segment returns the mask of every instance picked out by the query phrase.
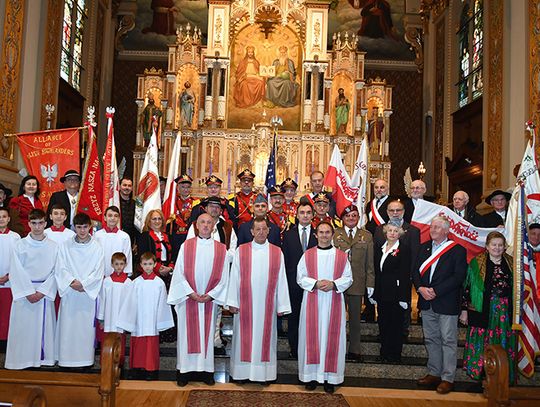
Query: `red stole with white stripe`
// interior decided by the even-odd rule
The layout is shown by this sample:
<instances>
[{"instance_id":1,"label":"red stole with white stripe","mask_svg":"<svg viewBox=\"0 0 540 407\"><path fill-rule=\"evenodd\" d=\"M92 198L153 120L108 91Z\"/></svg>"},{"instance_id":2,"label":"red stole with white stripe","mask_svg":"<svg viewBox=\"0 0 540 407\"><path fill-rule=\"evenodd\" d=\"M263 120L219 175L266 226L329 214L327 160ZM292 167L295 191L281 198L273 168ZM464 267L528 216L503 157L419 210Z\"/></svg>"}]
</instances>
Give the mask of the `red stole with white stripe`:
<instances>
[{"instance_id":1,"label":"red stole with white stripe","mask_svg":"<svg viewBox=\"0 0 540 407\"><path fill-rule=\"evenodd\" d=\"M332 373L336 373L338 360L340 333L342 313L342 297L340 293L333 291L328 333L327 334L328 339L325 358L325 372ZM307 364L320 364L319 326L318 307L318 290L315 289L307 294L306 323L306 340ZM313 247L305 252L307 273L309 277L318 280L318 264L317 247ZM336 254L334 265L333 279L336 280L342 276L347 262L347 254L340 250L336 250Z\"/></svg>"},{"instance_id":2,"label":"red stole with white stripe","mask_svg":"<svg viewBox=\"0 0 540 407\"><path fill-rule=\"evenodd\" d=\"M454 241L449 240L444 243L424 261L420 267L420 274L422 278L427 270L429 270L433 263L439 260L442 255L443 255L455 246L459 244Z\"/></svg>"},{"instance_id":3,"label":"red stole with white stripe","mask_svg":"<svg viewBox=\"0 0 540 407\"><path fill-rule=\"evenodd\" d=\"M251 275L252 269L252 242L239 246L240 268L240 302L239 309L241 346L241 362L252 362L252 337L253 317ZM276 246L269 243L269 257L268 280L266 295L261 355L261 362L270 362L270 351L274 305L275 301L275 296L281 263L281 250Z\"/></svg>"},{"instance_id":4,"label":"red stole with white stripe","mask_svg":"<svg viewBox=\"0 0 540 407\"><path fill-rule=\"evenodd\" d=\"M187 334L188 354L201 354L199 324L199 309L197 301L188 298L186 302L186 316ZM197 244L197 238L192 238L184 241L184 274L187 281L194 291L197 292L197 288L195 278L195 263ZM224 244L214 240L214 257L211 275L204 292L206 294L216 287L221 280L226 252L226 248ZM209 301L205 303L204 327L205 343L205 355L207 354L209 333L213 308L213 301Z\"/></svg>"},{"instance_id":5,"label":"red stole with white stripe","mask_svg":"<svg viewBox=\"0 0 540 407\"><path fill-rule=\"evenodd\" d=\"M377 225L378 226L379 226L386 223L385 222L383 218L379 212L376 206L375 200L374 198L371 202L371 212L372 218Z\"/></svg>"}]
</instances>

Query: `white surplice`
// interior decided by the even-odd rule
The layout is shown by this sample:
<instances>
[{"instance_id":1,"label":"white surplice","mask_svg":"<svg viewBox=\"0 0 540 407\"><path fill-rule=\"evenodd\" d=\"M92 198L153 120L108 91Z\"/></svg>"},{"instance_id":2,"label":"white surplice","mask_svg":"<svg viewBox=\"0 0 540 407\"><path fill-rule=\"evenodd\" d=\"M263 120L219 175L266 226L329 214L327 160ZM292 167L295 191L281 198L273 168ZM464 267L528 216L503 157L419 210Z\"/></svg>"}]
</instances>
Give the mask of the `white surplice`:
<instances>
[{"instance_id":1,"label":"white surplice","mask_svg":"<svg viewBox=\"0 0 540 407\"><path fill-rule=\"evenodd\" d=\"M128 291L128 295L120 310L116 325L120 328L126 331L131 332L131 336L139 337L150 336L157 336L161 332L174 326L174 322L171 308L167 303L167 294L165 284L161 278L154 274L150 278L145 279L142 275L133 280L133 287Z\"/></svg>"},{"instance_id":2,"label":"white surplice","mask_svg":"<svg viewBox=\"0 0 540 407\"><path fill-rule=\"evenodd\" d=\"M121 230L109 233L104 229L101 229L94 234L97 241L102 245L104 252L104 274L106 277L112 274L113 270L111 263L111 258L114 253L121 252L126 255L126 266L124 271L129 275L131 275L133 271L132 260L131 239L127 233Z\"/></svg>"},{"instance_id":3,"label":"white surplice","mask_svg":"<svg viewBox=\"0 0 540 407\"><path fill-rule=\"evenodd\" d=\"M186 301L191 293L196 292L203 295L212 273L214 258L214 239L207 239L197 238L197 244L194 269L196 287L191 287L184 274L185 243L181 246L173 274L168 297L168 303L175 306L177 317L178 338L177 343L177 369L182 373L198 371L214 372L214 336L217 305L224 305L226 298L229 274L228 270L229 266L226 255L224 263L220 282L207 294L213 298L212 316L210 325L207 345L205 341L205 303L198 303L200 343L201 354L188 353L186 310ZM207 354L204 353L207 346Z\"/></svg>"},{"instance_id":4,"label":"white surplice","mask_svg":"<svg viewBox=\"0 0 540 407\"><path fill-rule=\"evenodd\" d=\"M55 242L60 246L61 245L66 241L70 240L71 239L75 236L75 232L70 229L66 228L62 231L54 231L50 228L46 228L48 229L45 229L45 233L49 239L50 239Z\"/></svg>"},{"instance_id":5,"label":"white surplice","mask_svg":"<svg viewBox=\"0 0 540 407\"><path fill-rule=\"evenodd\" d=\"M9 369L21 369L55 364L54 346L56 321L54 302L57 290L54 273L58 252L58 244L47 238L39 242L29 235L16 243L12 253L10 264L10 277L13 300L10 317L10 325L7 344L5 367ZM32 305L26 297L38 291L46 296Z\"/></svg>"},{"instance_id":6,"label":"white surplice","mask_svg":"<svg viewBox=\"0 0 540 407\"><path fill-rule=\"evenodd\" d=\"M121 333L125 332L122 328L118 327L118 320L121 308L126 301L133 287L133 281L128 278L123 282L116 282L111 279L111 275L104 279L98 302L98 312L97 319L103 322L103 328L104 332L116 332Z\"/></svg>"},{"instance_id":7,"label":"white surplice","mask_svg":"<svg viewBox=\"0 0 540 407\"><path fill-rule=\"evenodd\" d=\"M251 273L252 311L252 339L251 362L241 362L241 343L240 314L242 310L240 303L240 286L241 282L240 269L240 249L236 251L232 267L226 305L239 308L239 313L234 315L232 345L230 364L231 376L237 380L266 381L274 381L277 377L277 313L291 314L291 307L283 255L280 250L280 266L275 294L274 307L272 314L270 350L268 363L261 361L262 355L262 347L264 328L269 271L269 256L270 250L268 240L263 244L259 244L253 241L252 246Z\"/></svg>"},{"instance_id":8,"label":"white surplice","mask_svg":"<svg viewBox=\"0 0 540 407\"><path fill-rule=\"evenodd\" d=\"M341 299L341 313L339 347L337 373L325 373L325 359L327 346L333 291L325 292L318 290L318 318L319 336L320 364L306 364L307 357L306 350L306 320L307 294L313 290L317 280L309 277L307 272L305 254L300 259L297 270L297 282L304 291L302 302L299 327L298 356L299 378L302 382L316 381L320 383L327 381L331 384L340 384L344 380L346 345L346 316L343 292L352 285L353 280L349 261L347 261L342 276L334 281L334 263L336 256L336 250L333 246L330 250L317 249L317 262L318 280L329 280L334 282Z\"/></svg>"},{"instance_id":9,"label":"white surplice","mask_svg":"<svg viewBox=\"0 0 540 407\"><path fill-rule=\"evenodd\" d=\"M0 277L4 277L5 275L10 273L10 267L11 267L9 259L11 258L12 254L14 248L16 243L21 239L20 235L10 230L5 234L0 234ZM4 285L0 285L0 289L3 288L9 288L10 284L9 279Z\"/></svg>"},{"instance_id":10,"label":"white surplice","mask_svg":"<svg viewBox=\"0 0 540 407\"><path fill-rule=\"evenodd\" d=\"M58 317L56 344L56 354L59 365L67 367L80 367L94 365L95 318L97 309L97 298L101 289L104 267L104 256L102 246L92 237L88 243L79 243L73 238L61 245L55 274L61 301ZM76 291L69 286L74 280L78 280L84 288L83 292Z\"/></svg>"}]
</instances>

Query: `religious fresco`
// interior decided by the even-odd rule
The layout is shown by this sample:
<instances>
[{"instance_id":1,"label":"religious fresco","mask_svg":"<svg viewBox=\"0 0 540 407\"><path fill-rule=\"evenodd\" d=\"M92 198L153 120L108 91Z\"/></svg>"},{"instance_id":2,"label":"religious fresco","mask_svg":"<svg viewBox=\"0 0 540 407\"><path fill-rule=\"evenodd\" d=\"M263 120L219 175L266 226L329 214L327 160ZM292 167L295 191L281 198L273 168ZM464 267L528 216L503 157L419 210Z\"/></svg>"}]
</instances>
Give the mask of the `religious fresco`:
<instances>
[{"instance_id":1,"label":"religious fresco","mask_svg":"<svg viewBox=\"0 0 540 407\"><path fill-rule=\"evenodd\" d=\"M298 130L300 126L301 67L302 51L299 40L290 28L280 26L266 37L257 25L250 25L239 32L234 42L231 59L231 75L229 85L229 103L228 128L250 128L253 124L261 121L263 110L270 117L276 115L282 117L284 130Z\"/></svg>"},{"instance_id":2,"label":"religious fresco","mask_svg":"<svg viewBox=\"0 0 540 407\"><path fill-rule=\"evenodd\" d=\"M401 0L334 0L330 7L329 17L328 41L330 45L333 33L346 31L359 35L358 46L359 50L367 52L366 59L414 60L414 53L409 49L409 45L403 40L404 28L402 20L405 12L405 1Z\"/></svg>"},{"instance_id":3,"label":"religious fresco","mask_svg":"<svg viewBox=\"0 0 540 407\"><path fill-rule=\"evenodd\" d=\"M181 25L185 26L188 22L191 26L200 28L205 38L206 36L208 21L208 13L207 2L204 0L136 0L137 6L137 11L134 29L128 32L122 43L125 50L159 50L166 51L168 43L174 42L174 38L176 34L176 26Z\"/></svg>"}]
</instances>

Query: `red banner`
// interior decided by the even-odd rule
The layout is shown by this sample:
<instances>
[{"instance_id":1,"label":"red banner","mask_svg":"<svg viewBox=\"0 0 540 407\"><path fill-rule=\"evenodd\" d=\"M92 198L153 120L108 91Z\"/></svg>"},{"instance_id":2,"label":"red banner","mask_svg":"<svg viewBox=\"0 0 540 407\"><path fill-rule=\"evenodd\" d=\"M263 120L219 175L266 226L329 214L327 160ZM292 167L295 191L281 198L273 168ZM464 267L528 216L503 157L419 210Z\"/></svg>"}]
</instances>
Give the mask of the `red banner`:
<instances>
[{"instance_id":1,"label":"red banner","mask_svg":"<svg viewBox=\"0 0 540 407\"><path fill-rule=\"evenodd\" d=\"M77 206L77 213L85 213L89 215L92 220L102 222L102 190L101 167L98 155L96 140L94 136L92 127L88 125L89 133L88 132L89 141L87 155L82 176L78 205Z\"/></svg>"},{"instance_id":2,"label":"red banner","mask_svg":"<svg viewBox=\"0 0 540 407\"><path fill-rule=\"evenodd\" d=\"M41 193L39 197L45 208L47 207L50 197L52 193L64 189L64 185L59 181L66 171L72 169L79 171L79 161L80 157L79 150L79 128L71 128L69 129L49 130L30 133L22 133L17 135L17 142L26 166L28 173L37 177L39 181Z\"/></svg>"}]
</instances>

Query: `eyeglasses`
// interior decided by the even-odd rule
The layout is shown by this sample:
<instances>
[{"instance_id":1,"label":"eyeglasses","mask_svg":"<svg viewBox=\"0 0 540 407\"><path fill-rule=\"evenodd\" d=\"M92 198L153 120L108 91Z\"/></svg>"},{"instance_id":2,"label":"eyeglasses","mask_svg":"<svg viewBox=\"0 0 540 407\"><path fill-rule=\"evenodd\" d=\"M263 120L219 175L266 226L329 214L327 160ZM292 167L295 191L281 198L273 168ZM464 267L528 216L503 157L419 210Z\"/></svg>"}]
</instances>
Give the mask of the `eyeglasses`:
<instances>
[{"instance_id":1,"label":"eyeglasses","mask_svg":"<svg viewBox=\"0 0 540 407\"><path fill-rule=\"evenodd\" d=\"M388 212L394 213L398 213L404 211L404 209L387 209Z\"/></svg>"}]
</instances>

